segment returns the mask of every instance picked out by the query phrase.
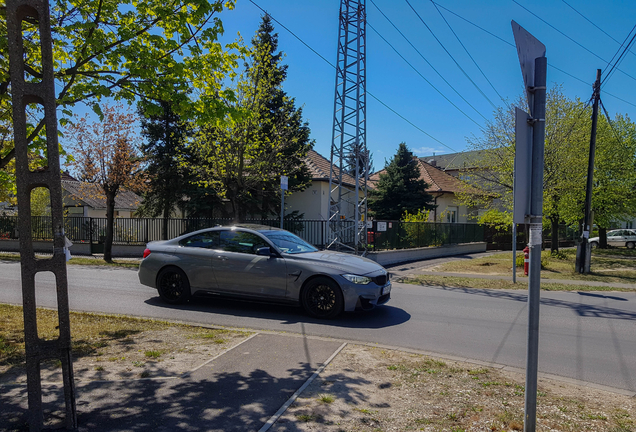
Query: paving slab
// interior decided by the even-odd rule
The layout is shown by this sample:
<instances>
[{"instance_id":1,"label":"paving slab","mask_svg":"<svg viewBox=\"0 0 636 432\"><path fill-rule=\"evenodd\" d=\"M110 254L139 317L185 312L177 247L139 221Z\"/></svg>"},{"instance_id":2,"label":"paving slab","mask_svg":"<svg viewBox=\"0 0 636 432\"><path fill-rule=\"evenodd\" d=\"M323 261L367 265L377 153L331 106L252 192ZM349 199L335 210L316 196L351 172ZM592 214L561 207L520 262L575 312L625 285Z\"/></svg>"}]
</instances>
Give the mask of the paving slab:
<instances>
[{"instance_id":1,"label":"paving slab","mask_svg":"<svg viewBox=\"0 0 636 432\"><path fill-rule=\"evenodd\" d=\"M188 374L175 378L85 382L77 383L77 406L79 431L258 431L340 346L342 342L298 336L274 334L258 334ZM27 406L25 385L12 385L0 387L0 430L24 430ZM61 384L43 384L45 418L54 419L46 426L55 427L56 419L62 419L63 397Z\"/></svg>"}]
</instances>

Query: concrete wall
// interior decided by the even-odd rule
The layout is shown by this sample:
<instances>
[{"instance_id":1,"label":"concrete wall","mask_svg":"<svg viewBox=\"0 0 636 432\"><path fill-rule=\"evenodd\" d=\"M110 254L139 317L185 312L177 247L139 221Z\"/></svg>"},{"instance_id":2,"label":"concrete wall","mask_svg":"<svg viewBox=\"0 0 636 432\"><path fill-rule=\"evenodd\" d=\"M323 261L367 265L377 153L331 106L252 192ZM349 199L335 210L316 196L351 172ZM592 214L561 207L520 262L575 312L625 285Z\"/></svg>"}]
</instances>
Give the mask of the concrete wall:
<instances>
[{"instance_id":1,"label":"concrete wall","mask_svg":"<svg viewBox=\"0 0 636 432\"><path fill-rule=\"evenodd\" d=\"M486 251L486 242L476 242L455 245L410 249L372 252L367 255L368 258L382 265L389 265L412 261L473 253ZM142 258L145 246L121 245L113 245L113 257L127 257ZM7 252L19 252L19 240L4 240L0 242L0 251ZM86 243L76 243L70 249L71 254L77 256L86 255L90 255L90 245ZM34 242L34 251L40 253L52 253L52 242Z\"/></svg>"},{"instance_id":2,"label":"concrete wall","mask_svg":"<svg viewBox=\"0 0 636 432\"><path fill-rule=\"evenodd\" d=\"M481 252L486 252L486 242L475 242L453 245L449 245L437 247L432 247L372 252L367 255L367 257L381 265L389 265L402 263L412 261L458 255Z\"/></svg>"},{"instance_id":3,"label":"concrete wall","mask_svg":"<svg viewBox=\"0 0 636 432\"><path fill-rule=\"evenodd\" d=\"M327 220L329 216L328 213L328 183L319 181L311 184L308 188L301 192L295 192L290 195L285 197L285 213L287 214L297 210L300 214L304 214L304 220Z\"/></svg>"}]
</instances>

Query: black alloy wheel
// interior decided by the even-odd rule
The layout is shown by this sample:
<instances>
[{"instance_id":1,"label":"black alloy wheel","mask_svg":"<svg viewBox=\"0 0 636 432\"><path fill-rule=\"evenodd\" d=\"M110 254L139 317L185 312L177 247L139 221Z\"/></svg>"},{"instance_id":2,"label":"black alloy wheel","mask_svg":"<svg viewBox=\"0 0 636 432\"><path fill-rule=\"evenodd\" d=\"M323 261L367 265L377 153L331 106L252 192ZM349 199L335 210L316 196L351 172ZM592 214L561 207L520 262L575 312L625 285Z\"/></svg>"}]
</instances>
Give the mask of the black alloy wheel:
<instances>
[{"instance_id":1,"label":"black alloy wheel","mask_svg":"<svg viewBox=\"0 0 636 432\"><path fill-rule=\"evenodd\" d=\"M190 297L190 285L187 277L183 271L175 267L169 267L162 270L157 277L157 285L160 298L170 304L181 304L186 302Z\"/></svg>"},{"instance_id":2,"label":"black alloy wheel","mask_svg":"<svg viewBox=\"0 0 636 432\"><path fill-rule=\"evenodd\" d=\"M304 308L308 314L314 317L332 319L336 317L342 312L344 303L343 296L340 288L333 280L322 277L311 280L305 287L302 292L302 297L301 301Z\"/></svg>"}]
</instances>

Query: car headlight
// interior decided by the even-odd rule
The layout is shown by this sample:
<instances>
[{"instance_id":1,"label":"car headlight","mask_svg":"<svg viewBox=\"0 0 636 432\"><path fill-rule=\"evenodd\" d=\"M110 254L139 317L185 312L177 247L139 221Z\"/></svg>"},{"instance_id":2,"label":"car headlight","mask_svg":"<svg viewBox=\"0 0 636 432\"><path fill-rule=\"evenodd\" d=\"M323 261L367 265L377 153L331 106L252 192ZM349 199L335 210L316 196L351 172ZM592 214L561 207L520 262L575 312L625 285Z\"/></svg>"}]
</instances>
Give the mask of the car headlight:
<instances>
[{"instance_id":1,"label":"car headlight","mask_svg":"<svg viewBox=\"0 0 636 432\"><path fill-rule=\"evenodd\" d=\"M372 279L368 277L350 274L343 274L342 276L349 281L355 284L366 284L370 283Z\"/></svg>"}]
</instances>

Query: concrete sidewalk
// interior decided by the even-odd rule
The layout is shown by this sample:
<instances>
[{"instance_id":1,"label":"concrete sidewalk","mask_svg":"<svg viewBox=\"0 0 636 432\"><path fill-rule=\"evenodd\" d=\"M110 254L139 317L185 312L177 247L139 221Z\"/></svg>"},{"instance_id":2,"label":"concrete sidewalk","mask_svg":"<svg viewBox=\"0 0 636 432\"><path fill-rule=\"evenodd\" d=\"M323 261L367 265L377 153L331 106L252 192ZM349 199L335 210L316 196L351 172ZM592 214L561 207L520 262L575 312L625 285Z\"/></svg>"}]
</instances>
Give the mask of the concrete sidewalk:
<instances>
[{"instance_id":1,"label":"concrete sidewalk","mask_svg":"<svg viewBox=\"0 0 636 432\"><path fill-rule=\"evenodd\" d=\"M275 420L275 416L297 391L304 385L342 349L343 343L327 339L257 333L214 359L183 375L148 379L80 382L76 384L76 397L79 431L266 431ZM23 430L27 412L27 385L0 386L0 430ZM46 427L55 429L64 418L63 388L60 383L45 383L43 389Z\"/></svg>"}]
</instances>

